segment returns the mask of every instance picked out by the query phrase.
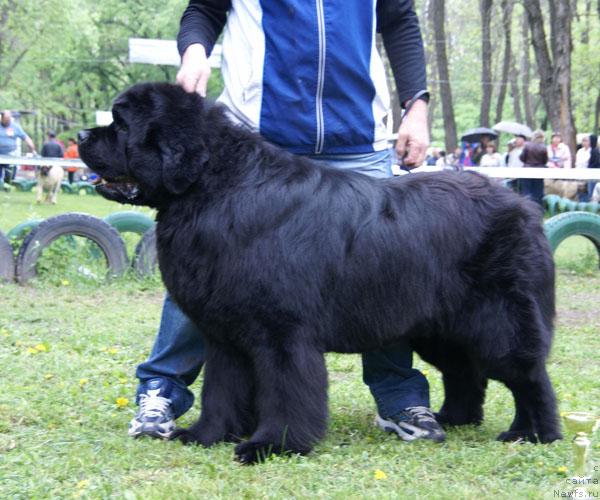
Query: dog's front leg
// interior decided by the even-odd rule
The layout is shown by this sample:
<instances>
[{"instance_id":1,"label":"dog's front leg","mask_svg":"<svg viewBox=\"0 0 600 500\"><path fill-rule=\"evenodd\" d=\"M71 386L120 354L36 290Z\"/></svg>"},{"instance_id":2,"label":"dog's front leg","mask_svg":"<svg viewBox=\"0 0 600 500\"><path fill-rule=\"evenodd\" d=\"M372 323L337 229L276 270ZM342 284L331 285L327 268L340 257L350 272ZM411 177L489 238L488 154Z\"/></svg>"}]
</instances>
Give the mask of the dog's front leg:
<instances>
[{"instance_id":1,"label":"dog's front leg","mask_svg":"<svg viewBox=\"0 0 600 500\"><path fill-rule=\"evenodd\" d=\"M327 375L323 353L312 346L299 342L284 343L280 341L269 346L257 346L252 354L256 383L256 406L259 426L249 440L239 444L235 451L237 459L244 463L252 463L262 461L271 454L308 453L316 442L325 435L327 420Z\"/></svg>"},{"instance_id":2,"label":"dog's front leg","mask_svg":"<svg viewBox=\"0 0 600 500\"><path fill-rule=\"evenodd\" d=\"M51 189L49 193L49 196L51 204L56 204L57 202L57 198L58 192L60 188L60 183L56 183Z\"/></svg>"},{"instance_id":3,"label":"dog's front leg","mask_svg":"<svg viewBox=\"0 0 600 500\"><path fill-rule=\"evenodd\" d=\"M38 182L36 186L36 203L38 203L38 204L42 202L43 194L43 189L41 181L38 178Z\"/></svg>"},{"instance_id":4,"label":"dog's front leg","mask_svg":"<svg viewBox=\"0 0 600 500\"><path fill-rule=\"evenodd\" d=\"M218 345L205 341L206 355L201 414L199 420L187 429L180 428L176 429L171 439L176 439L188 444L200 444L207 447L222 441L230 441L239 442L254 431L255 425L253 402L254 381L249 358L240 353L230 346Z\"/></svg>"}]
</instances>

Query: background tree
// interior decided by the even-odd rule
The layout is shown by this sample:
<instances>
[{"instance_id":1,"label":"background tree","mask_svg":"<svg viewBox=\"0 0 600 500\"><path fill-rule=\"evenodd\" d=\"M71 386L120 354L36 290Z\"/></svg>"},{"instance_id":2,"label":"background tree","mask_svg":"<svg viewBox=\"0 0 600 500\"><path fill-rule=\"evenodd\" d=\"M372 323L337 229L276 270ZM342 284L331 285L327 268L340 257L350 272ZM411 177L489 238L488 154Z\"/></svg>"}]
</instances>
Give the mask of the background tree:
<instances>
[{"instance_id":1,"label":"background tree","mask_svg":"<svg viewBox=\"0 0 600 500\"><path fill-rule=\"evenodd\" d=\"M480 11L482 23L481 36L481 62L482 66L481 79L482 93L480 113L480 125L486 127L490 127L490 112L492 97L493 86L492 79L492 37L491 28L493 0L480 0Z\"/></svg>"},{"instance_id":2,"label":"background tree","mask_svg":"<svg viewBox=\"0 0 600 500\"><path fill-rule=\"evenodd\" d=\"M456 148L457 140L457 136L450 79L446 49L445 18L445 0L432 0L431 6L432 10L432 25L433 31L436 37L435 40L436 65L438 70L438 77L439 89L441 100L444 125L446 151L452 151Z\"/></svg>"}]
</instances>

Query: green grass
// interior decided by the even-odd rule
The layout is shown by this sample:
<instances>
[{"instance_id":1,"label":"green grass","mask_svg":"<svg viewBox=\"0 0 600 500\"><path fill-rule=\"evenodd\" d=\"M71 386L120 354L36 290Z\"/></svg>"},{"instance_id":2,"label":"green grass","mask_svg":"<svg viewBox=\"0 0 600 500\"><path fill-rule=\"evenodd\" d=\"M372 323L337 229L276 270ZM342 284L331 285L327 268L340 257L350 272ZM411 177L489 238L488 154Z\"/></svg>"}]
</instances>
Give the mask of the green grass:
<instances>
[{"instance_id":1,"label":"green grass","mask_svg":"<svg viewBox=\"0 0 600 500\"><path fill-rule=\"evenodd\" d=\"M125 279L101 286L77 281L65 285L42 278L29 286L0 285L0 365L4 376L0 392L0 498L271 498L315 497L320 498L553 498L554 490L570 491L562 466L571 467L570 440L542 446L495 443L494 437L509 426L514 411L510 393L498 383L491 383L486 401L484 425L449 431L447 442L441 445L422 442L407 444L377 430L373 425L374 409L371 397L362 382L359 356L329 355L330 387L330 422L328 435L308 457L275 458L260 466L245 467L233 462L233 445L225 444L206 449L150 440L132 440L126 436L127 424L134 412L135 368L149 352L159 319L163 291L159 284ZM600 412L600 313L600 277L594 255L585 267L578 262L581 255L589 255L588 242L574 237L559 249L557 337L548 367L558 395L561 411L579 410ZM58 207L32 207L26 193L0 195L0 228L7 229L31 216L46 216L63 211L78 210L102 216L122 208L95 197L61 196ZM443 396L438 372L417 359L416 366L424 370L431 384L432 404L438 408ZM182 426L193 422L199 411L198 404L181 419ZM597 435L593 455L594 464L600 465L600 449ZM124 408L117 407L117 398L129 399ZM375 479L377 469L385 472L385 479ZM202 382L200 378L192 389L198 394Z\"/></svg>"},{"instance_id":2,"label":"green grass","mask_svg":"<svg viewBox=\"0 0 600 500\"><path fill-rule=\"evenodd\" d=\"M14 191L9 193L0 192L0 230L6 233L16 225L31 219L43 219L66 212L82 212L102 218L111 213L126 210L140 211L152 215L152 210L145 208L133 207L129 205L121 205L108 201L98 195L77 195L61 193L58 196L58 201L57 205L35 204L35 192L25 193Z\"/></svg>"}]
</instances>

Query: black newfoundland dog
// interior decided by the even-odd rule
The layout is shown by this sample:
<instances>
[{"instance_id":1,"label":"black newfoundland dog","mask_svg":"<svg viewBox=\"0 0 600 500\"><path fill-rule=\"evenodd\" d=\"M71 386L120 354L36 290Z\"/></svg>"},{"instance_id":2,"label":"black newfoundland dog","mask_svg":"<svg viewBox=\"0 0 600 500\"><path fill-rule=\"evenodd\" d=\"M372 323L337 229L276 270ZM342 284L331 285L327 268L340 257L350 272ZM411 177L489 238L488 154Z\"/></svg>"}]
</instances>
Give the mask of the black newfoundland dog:
<instances>
[{"instance_id":1,"label":"black newfoundland dog","mask_svg":"<svg viewBox=\"0 0 600 500\"><path fill-rule=\"evenodd\" d=\"M235 447L238 459L248 464L270 453L307 453L325 433L327 417L327 373L324 360L325 352L358 353L383 347L405 336L421 357L442 371L446 397L438 418L447 425L480 424L487 381L490 377L505 384L513 392L517 414L508 431L499 434L500 441L526 440L547 443L560 438L555 396L544 364L551 346L555 310L553 261L537 206L482 176L471 173L424 173L383 180L321 166L271 145L256 134L230 122L224 109L170 84L140 84L125 92L113 104L114 124L80 132L82 160L107 181L97 189L108 200L156 207L159 263L165 285L176 302L204 333L207 348L201 419L176 435L181 441L205 445L250 436Z\"/></svg>"}]
</instances>

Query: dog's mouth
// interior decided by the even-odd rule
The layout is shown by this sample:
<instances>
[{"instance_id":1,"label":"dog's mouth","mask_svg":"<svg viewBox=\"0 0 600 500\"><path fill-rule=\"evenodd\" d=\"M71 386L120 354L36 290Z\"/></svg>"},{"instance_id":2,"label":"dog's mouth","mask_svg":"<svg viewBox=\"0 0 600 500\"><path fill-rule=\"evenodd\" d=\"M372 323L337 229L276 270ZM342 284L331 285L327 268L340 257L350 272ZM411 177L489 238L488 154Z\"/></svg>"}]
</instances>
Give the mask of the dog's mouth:
<instances>
[{"instance_id":1,"label":"dog's mouth","mask_svg":"<svg viewBox=\"0 0 600 500\"><path fill-rule=\"evenodd\" d=\"M124 176L112 178L105 177L96 183L96 191L104 197L110 200L122 203L137 204L141 203L142 199L142 195L138 183L132 178Z\"/></svg>"}]
</instances>

